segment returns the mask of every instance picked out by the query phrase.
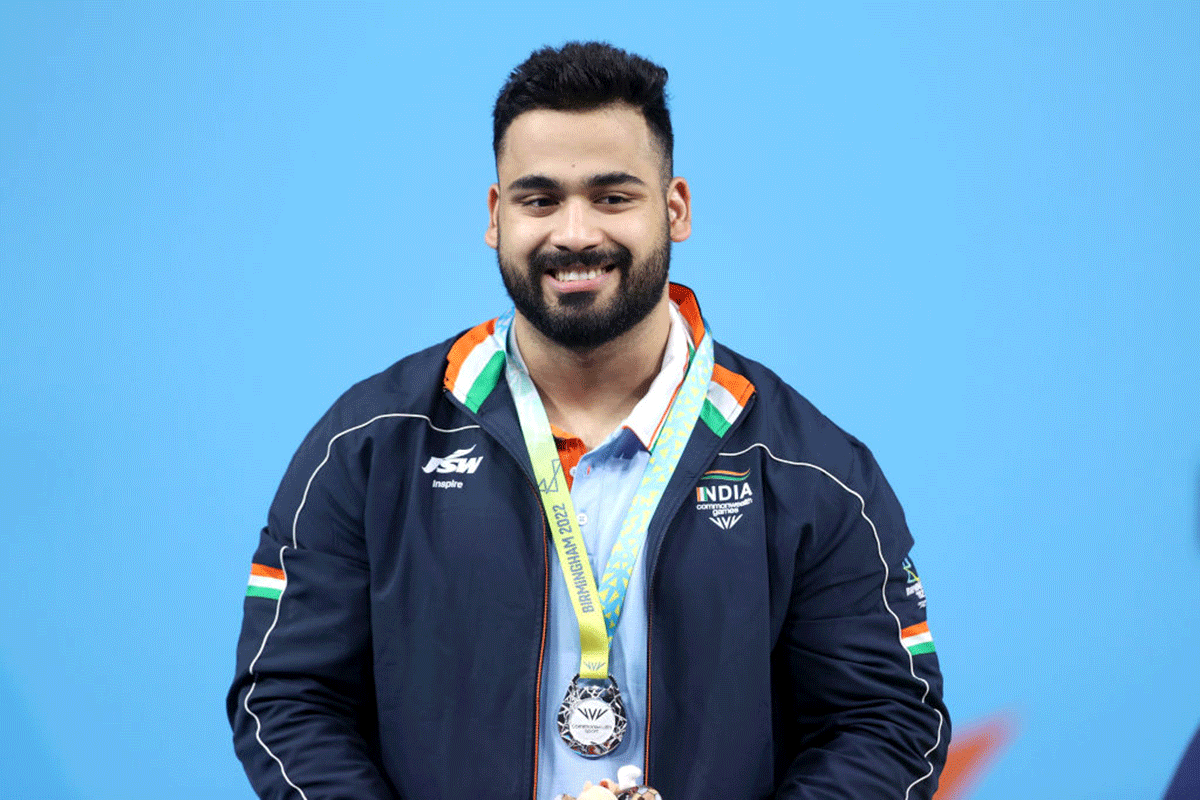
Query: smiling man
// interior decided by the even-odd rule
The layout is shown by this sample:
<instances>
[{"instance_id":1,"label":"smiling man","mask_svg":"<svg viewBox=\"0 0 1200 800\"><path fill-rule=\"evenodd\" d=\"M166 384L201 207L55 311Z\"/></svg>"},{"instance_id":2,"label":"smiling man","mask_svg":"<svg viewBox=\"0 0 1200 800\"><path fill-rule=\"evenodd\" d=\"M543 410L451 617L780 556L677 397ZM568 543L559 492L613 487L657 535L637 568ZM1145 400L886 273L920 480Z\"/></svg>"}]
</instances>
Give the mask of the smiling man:
<instances>
[{"instance_id":1,"label":"smiling man","mask_svg":"<svg viewBox=\"0 0 1200 800\"><path fill-rule=\"evenodd\" d=\"M498 179L489 189L486 242L495 249L513 310L398 363L346 392L305 439L280 486L253 559L235 679L227 700L237 751L262 798L553 798L634 768L666 798L930 798L950 740L939 669L902 511L867 448L828 421L769 370L713 342L691 291L668 280L671 245L690 236L691 198L687 181L674 175L664 69L606 44L576 43L538 51L512 73L495 103L493 139Z\"/></svg>"},{"instance_id":2,"label":"smiling man","mask_svg":"<svg viewBox=\"0 0 1200 800\"><path fill-rule=\"evenodd\" d=\"M669 161L638 107L618 101L592 110L569 112L538 108L516 115L496 144L498 181L489 189L487 243L498 250L501 273L517 312L513 323L522 356L537 382L551 422L576 433L591 449L622 423L658 372L670 325L667 284L670 241L684 241L690 233L690 199L686 182L667 173Z\"/></svg>"}]
</instances>

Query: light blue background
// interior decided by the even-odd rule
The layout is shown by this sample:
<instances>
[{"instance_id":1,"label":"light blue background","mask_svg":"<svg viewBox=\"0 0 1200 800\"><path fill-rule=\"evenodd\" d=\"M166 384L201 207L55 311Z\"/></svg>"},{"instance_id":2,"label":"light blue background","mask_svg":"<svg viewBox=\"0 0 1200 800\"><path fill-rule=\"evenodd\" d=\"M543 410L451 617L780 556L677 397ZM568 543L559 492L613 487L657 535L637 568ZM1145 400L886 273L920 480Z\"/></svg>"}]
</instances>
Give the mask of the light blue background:
<instances>
[{"instance_id":1,"label":"light blue background","mask_svg":"<svg viewBox=\"0 0 1200 800\"><path fill-rule=\"evenodd\" d=\"M974 798L1157 798L1200 715L1200 429L1197 305L1200 300L1200 6L1193 3L932 3L774 7L742 2L716 5L632 3L457 6L449 12L375 4L5 4L0 13L0 377L3 381L0 567L0 706L5 712L0 791L3 798L250 798L222 712L250 555L277 482L300 437L350 383L504 309L493 253L483 245L486 188L492 177L489 108L504 75L536 45L605 37L669 67L679 172L692 181L695 235L674 251L673 276L695 288L718 337L770 365L875 451L908 510L953 714L960 729L997 711L1016 714L1019 737L980 784Z\"/></svg>"}]
</instances>

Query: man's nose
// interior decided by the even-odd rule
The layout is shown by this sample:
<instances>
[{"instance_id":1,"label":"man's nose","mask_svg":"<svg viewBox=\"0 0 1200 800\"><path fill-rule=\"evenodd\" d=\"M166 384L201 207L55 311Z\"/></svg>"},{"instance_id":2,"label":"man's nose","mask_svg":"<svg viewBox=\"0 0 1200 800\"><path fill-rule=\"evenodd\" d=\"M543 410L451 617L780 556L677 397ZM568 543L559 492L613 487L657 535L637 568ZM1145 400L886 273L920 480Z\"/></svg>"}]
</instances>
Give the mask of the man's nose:
<instances>
[{"instance_id":1,"label":"man's nose","mask_svg":"<svg viewBox=\"0 0 1200 800\"><path fill-rule=\"evenodd\" d=\"M580 251L601 245L605 237L597 222L597 213L588 200L581 198L569 198L563 204L555 221L555 225L549 240L550 244L562 250L573 251Z\"/></svg>"}]
</instances>

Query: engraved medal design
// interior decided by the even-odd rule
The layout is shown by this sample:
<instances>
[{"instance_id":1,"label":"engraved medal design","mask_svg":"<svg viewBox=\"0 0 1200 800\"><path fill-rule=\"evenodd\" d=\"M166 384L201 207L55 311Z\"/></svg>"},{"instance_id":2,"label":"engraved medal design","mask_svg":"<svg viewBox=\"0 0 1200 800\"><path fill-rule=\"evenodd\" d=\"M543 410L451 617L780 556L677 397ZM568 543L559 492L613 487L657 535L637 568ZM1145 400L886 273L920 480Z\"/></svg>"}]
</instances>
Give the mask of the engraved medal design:
<instances>
[{"instance_id":1,"label":"engraved medal design","mask_svg":"<svg viewBox=\"0 0 1200 800\"><path fill-rule=\"evenodd\" d=\"M557 715L558 730L565 743L574 751L587 758L598 758L612 752L620 743L626 731L627 723L624 706L615 680L610 677L606 679L583 679L577 674L569 686Z\"/></svg>"}]
</instances>

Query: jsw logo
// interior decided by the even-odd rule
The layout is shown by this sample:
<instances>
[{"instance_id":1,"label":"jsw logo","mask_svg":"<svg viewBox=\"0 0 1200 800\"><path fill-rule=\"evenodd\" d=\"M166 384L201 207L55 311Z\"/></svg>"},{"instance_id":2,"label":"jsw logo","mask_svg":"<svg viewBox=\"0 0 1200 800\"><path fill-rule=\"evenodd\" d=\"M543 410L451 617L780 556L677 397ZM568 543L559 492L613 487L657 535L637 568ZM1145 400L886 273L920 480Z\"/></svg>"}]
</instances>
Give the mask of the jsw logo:
<instances>
[{"instance_id":1,"label":"jsw logo","mask_svg":"<svg viewBox=\"0 0 1200 800\"><path fill-rule=\"evenodd\" d=\"M431 457L422 469L423 473L431 473L435 471L439 473L460 473L473 474L483 460L482 456L471 458L465 458L476 446L465 449L458 450L445 457Z\"/></svg>"}]
</instances>

